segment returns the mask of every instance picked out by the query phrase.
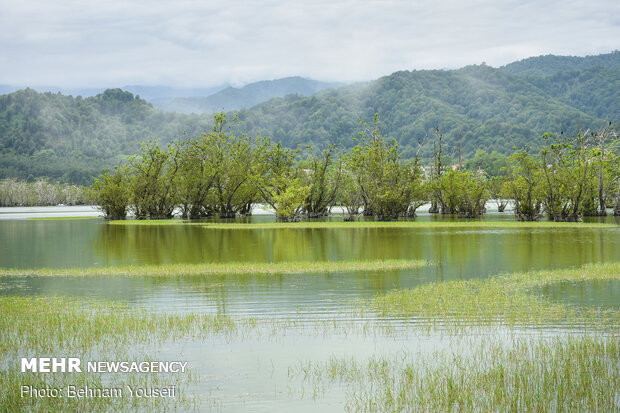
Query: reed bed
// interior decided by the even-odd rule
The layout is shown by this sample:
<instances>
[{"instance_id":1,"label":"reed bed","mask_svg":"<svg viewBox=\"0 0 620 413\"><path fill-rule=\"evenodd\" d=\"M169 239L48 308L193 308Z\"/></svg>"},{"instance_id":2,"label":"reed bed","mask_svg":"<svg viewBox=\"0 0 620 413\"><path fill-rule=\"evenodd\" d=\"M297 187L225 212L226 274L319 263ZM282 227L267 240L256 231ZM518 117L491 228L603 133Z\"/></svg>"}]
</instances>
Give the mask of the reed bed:
<instances>
[{"instance_id":1,"label":"reed bed","mask_svg":"<svg viewBox=\"0 0 620 413\"><path fill-rule=\"evenodd\" d=\"M615 263L593 264L578 268L512 274L479 280L451 281L427 284L411 289L396 290L376 297L362 304L373 309L383 316L416 317L426 318L450 324L467 326L484 323L498 322L512 326L521 324L527 326L564 323L573 326L581 326L591 328L620 326L620 311L586 308L551 302L532 292L534 288L546 284L560 282L583 282L597 280L620 280L620 263Z\"/></svg>"},{"instance_id":2,"label":"reed bed","mask_svg":"<svg viewBox=\"0 0 620 413\"><path fill-rule=\"evenodd\" d=\"M51 353L59 348L65 351L81 351L108 350L136 343L146 343L152 341L169 340L217 335L233 335L247 328L254 329L257 324L255 319L234 320L228 316L191 313L177 314L162 314L152 313L144 308L130 308L127 304L93 299L82 299L62 297L25 297L12 296L0 298L0 329L2 336L0 343L0 356L31 352L42 354Z\"/></svg>"},{"instance_id":3,"label":"reed bed","mask_svg":"<svg viewBox=\"0 0 620 413\"><path fill-rule=\"evenodd\" d=\"M373 271L383 271L418 268L427 265L427 261L419 260L377 260L357 261L312 261L261 263L245 263L241 262L223 263L177 264L106 267L74 268L66 269L47 268L31 269L0 269L0 276L117 276L156 276L189 275L234 274L275 274L298 273L327 273Z\"/></svg>"},{"instance_id":4,"label":"reed bed","mask_svg":"<svg viewBox=\"0 0 620 413\"><path fill-rule=\"evenodd\" d=\"M413 289L396 291L351 305L352 317L316 320L310 311L307 316L308 323L300 322L305 335L313 325L317 334L346 334L356 329L363 334L390 334L389 320L424 318L438 321L433 327L484 325L490 332L464 352L451 346L448 351L434 353L420 362L402 357L374 357L367 360L334 357L325 363L311 360L289 370L290 378L301 377L307 382L344 385L348 411L617 411L620 407L620 337L617 332L620 324L620 311L582 308L546 301L532 290L548 283L620 279L620 263L608 263L561 270L531 272L499 276L485 280L454 281L424 285ZM99 375L18 374L16 364L19 357L47 354L101 354L118 359L127 351L135 358L137 350L148 344L219 337L229 340L253 334L279 337L297 325L289 320L242 318L196 313L154 313L143 307L131 307L126 303L84 298L0 296L0 366L0 388L16 389L22 384L60 386L81 381L95 386L103 380ZM0 411L89 411L168 410L191 408L176 403L189 403L185 398L172 402L113 398L83 401L19 398L14 390L0 393ZM511 332L513 326L522 324L534 328L548 325L583 326L567 335L563 331L549 339L542 335L490 342L498 323ZM160 379L149 374L135 377L111 377L112 383L147 382ZM447 335L455 339L467 338L466 334ZM389 318L375 320L376 312ZM355 326L355 313L361 322L372 320ZM368 262L356 264L368 271Z\"/></svg>"},{"instance_id":5,"label":"reed bed","mask_svg":"<svg viewBox=\"0 0 620 413\"><path fill-rule=\"evenodd\" d=\"M337 383L345 386L347 397L346 410L358 412L397 411L420 412L438 411L447 412L478 411L482 412L511 411L537 412L558 411L617 411L620 407L618 398L620 389L620 336L615 334L604 336L572 336L556 337L551 340L518 340L509 345L483 343L468 356L461 353L435 354L433 358L415 362L399 357L372 357L362 362L351 357L333 357L327 362L321 363L309 361L289 368L289 377L301 378L316 388Z\"/></svg>"}]
</instances>

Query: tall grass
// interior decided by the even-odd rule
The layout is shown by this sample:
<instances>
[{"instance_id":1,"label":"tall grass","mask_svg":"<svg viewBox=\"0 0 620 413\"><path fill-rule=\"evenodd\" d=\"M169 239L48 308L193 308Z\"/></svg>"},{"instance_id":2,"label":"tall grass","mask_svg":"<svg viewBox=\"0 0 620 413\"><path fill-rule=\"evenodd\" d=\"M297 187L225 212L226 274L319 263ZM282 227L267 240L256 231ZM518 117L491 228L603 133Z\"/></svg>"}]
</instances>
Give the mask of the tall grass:
<instances>
[{"instance_id":1,"label":"tall grass","mask_svg":"<svg viewBox=\"0 0 620 413\"><path fill-rule=\"evenodd\" d=\"M364 361L344 357L333 357L326 363L308 362L289 368L289 376L301 377L317 386L322 382L345 384L347 396L346 411L466 412L517 411L522 412L573 411L611 412L620 409L618 394L620 390L620 336L613 334L608 336L580 337L557 337L551 340L519 340L511 345L483 344L474 350L471 356L458 353L436 354L434 359L421 362L403 361L403 357L372 357Z\"/></svg>"}]
</instances>

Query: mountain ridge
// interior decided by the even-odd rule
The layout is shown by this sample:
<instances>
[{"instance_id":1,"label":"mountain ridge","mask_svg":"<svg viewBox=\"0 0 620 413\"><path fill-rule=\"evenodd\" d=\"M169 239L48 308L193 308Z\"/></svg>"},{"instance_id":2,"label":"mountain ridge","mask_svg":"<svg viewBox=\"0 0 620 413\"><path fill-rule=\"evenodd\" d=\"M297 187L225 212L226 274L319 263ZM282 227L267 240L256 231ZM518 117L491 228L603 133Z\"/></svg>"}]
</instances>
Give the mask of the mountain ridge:
<instances>
[{"instance_id":1,"label":"mountain ridge","mask_svg":"<svg viewBox=\"0 0 620 413\"><path fill-rule=\"evenodd\" d=\"M289 147L304 148L309 145L317 150L332 142L350 148L361 129L360 120L370 121L377 112L385 134L398 139L405 158L414 156L418 141L439 126L444 134L445 153L454 156L460 141L463 157L470 157L479 149L508 153L515 147L536 145L541 133L562 131L574 133L581 128L597 129L611 120L617 128L620 112L620 70L614 68L615 60L606 67L591 67L581 70L563 71L544 77L517 74L485 65L473 65L455 70L423 70L401 71L373 80L320 91L310 96L290 95L272 98L247 109L236 111L241 122L235 132L259 136L269 136ZM209 131L212 121L210 114L187 115L161 111L142 98L120 89L110 89L93 97L83 98L26 89L0 96L0 177L33 178L43 176L75 183L87 183L103 168L113 166L139 150L141 142L152 137L164 143ZM428 144L422 149L422 156L429 158L432 154L432 145Z\"/></svg>"}]
</instances>

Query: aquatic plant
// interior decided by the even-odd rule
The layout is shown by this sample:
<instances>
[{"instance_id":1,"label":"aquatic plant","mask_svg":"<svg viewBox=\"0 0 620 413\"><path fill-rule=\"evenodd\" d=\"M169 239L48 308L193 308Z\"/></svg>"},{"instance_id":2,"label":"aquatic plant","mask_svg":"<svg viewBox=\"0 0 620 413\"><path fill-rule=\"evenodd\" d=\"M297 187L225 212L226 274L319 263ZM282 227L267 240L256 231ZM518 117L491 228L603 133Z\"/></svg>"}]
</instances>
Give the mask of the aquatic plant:
<instances>
[{"instance_id":1,"label":"aquatic plant","mask_svg":"<svg viewBox=\"0 0 620 413\"><path fill-rule=\"evenodd\" d=\"M46 268L32 269L0 269L0 276L93 276L104 275L127 276L157 276L228 274L273 274L296 273L326 273L372 271L383 271L415 268L424 266L428 262L421 260L370 260L366 261L308 261L265 263L244 263L240 262L226 263L176 264L106 267L75 268L65 269Z\"/></svg>"}]
</instances>

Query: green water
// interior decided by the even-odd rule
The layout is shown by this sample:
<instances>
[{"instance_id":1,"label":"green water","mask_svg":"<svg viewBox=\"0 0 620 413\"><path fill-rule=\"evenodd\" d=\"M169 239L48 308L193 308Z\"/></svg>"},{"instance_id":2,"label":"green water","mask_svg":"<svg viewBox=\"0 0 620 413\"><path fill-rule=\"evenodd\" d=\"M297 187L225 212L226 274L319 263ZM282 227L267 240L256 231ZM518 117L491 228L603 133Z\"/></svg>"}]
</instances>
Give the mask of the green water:
<instances>
[{"instance_id":1,"label":"green water","mask_svg":"<svg viewBox=\"0 0 620 413\"><path fill-rule=\"evenodd\" d=\"M134 264L225 262L270 262L316 260L424 259L434 264L423 268L383 272L364 271L340 274L304 274L143 277L22 277L0 278L0 295L55 295L91 297L126 301L133 305L146 305L155 311L217 313L241 317L288 319L309 322L343 318L342 309L349 300L378 294L389 290L445 280L489 277L509 272L570 267L591 263L620 261L620 228L532 228L528 229L438 228L265 229L234 230L214 229L188 225L136 226L107 224L102 220L22 220L0 220L0 267L11 268L116 266ZM309 388L302 396L304 382L287 376L288 368L304 360L325 361L331 357L385 355L419 351L431 357L433 350L454 350L457 339L433 334L422 336L407 333L394 338L376 334L317 333L298 327L283 334L266 332L237 339L212 338L171 343L156 347L136 347L136 352L146 352L156 358L186 360L201 380L187 391L200 395L202 412L213 404L215 411L343 411L346 393L336 382L316 399ZM550 300L576 305L599 306L617 309L620 301L620 283L600 282L553 284L535 291ZM494 329L476 333L471 339L516 334ZM507 215L489 215L485 219L511 220ZM255 217L253 221L270 221L273 217ZM526 334L549 334L537 330ZM422 215L421 220L437 219Z\"/></svg>"},{"instance_id":2,"label":"green water","mask_svg":"<svg viewBox=\"0 0 620 413\"><path fill-rule=\"evenodd\" d=\"M384 273L362 272L348 274L310 275L197 277L143 278L102 277L94 279L45 278L9 279L0 281L3 294L67 294L101 296L194 310L201 307L210 311L252 313L256 311L271 311L271 304L261 307L261 303L278 303L280 311L288 311L299 306L328 307L342 298L369 296L395 288L411 287L426 282L494 276L500 273L579 266L584 264L620 260L620 228L537 228L521 229L443 228L259 229L241 230L211 229L190 225L135 226L106 224L102 219L89 220L0 220L0 267L11 268L115 266L133 264L236 262L327 261L386 259L423 259L435 264L429 267ZM581 295L589 305L600 296L602 304L611 301L605 288L572 297L578 301Z\"/></svg>"}]
</instances>

